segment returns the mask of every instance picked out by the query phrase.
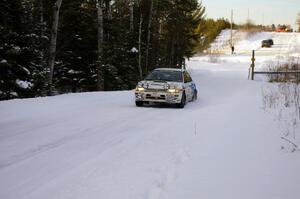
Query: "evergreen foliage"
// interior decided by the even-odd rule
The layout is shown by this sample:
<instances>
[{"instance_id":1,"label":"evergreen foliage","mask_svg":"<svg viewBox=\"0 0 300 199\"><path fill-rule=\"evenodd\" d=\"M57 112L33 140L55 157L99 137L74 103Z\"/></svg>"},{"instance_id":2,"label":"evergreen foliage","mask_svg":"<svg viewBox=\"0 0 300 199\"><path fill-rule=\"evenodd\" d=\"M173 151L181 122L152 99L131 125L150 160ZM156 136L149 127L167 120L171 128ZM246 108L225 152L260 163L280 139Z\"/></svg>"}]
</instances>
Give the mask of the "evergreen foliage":
<instances>
[{"instance_id":1,"label":"evergreen foliage","mask_svg":"<svg viewBox=\"0 0 300 199\"><path fill-rule=\"evenodd\" d=\"M158 67L181 67L184 63L184 59L190 57L198 50L203 50L222 28L228 27L228 23L205 20L205 8L196 0L103 0L104 39L102 63L104 74L104 90L117 90L132 89L139 79L138 64L138 51L139 25L141 20L141 64L144 77L150 71ZM53 0L1 0L0 5L0 100L6 99L41 96L46 95L45 89L47 69L47 63L51 30ZM91 91L97 90L97 15L96 0L63 0L60 12L57 41L55 66L54 67L53 84L57 93ZM130 2L133 2L133 30L130 29ZM147 48L149 53L147 60L149 65L146 69L146 52ZM218 26L217 30L210 30L216 27L216 22ZM151 1L153 5L150 11Z\"/></svg>"},{"instance_id":2,"label":"evergreen foliage","mask_svg":"<svg viewBox=\"0 0 300 199\"><path fill-rule=\"evenodd\" d=\"M198 24L196 31L199 35L200 33L202 38L201 43L201 45L198 45L198 51L202 51L207 48L209 47L210 43L214 41L215 39L223 29L227 29L230 28L230 22L222 18L220 19L215 20L213 19L207 19Z\"/></svg>"},{"instance_id":3,"label":"evergreen foliage","mask_svg":"<svg viewBox=\"0 0 300 199\"><path fill-rule=\"evenodd\" d=\"M15 0L15 1L4 0L0 2L1 11L0 22L0 99L8 99L16 97L33 97L41 94L41 89L44 79L44 71L41 60L43 48L45 47L45 41L46 39L39 36L34 28L35 21L33 12L34 4L30 1Z\"/></svg>"}]
</instances>

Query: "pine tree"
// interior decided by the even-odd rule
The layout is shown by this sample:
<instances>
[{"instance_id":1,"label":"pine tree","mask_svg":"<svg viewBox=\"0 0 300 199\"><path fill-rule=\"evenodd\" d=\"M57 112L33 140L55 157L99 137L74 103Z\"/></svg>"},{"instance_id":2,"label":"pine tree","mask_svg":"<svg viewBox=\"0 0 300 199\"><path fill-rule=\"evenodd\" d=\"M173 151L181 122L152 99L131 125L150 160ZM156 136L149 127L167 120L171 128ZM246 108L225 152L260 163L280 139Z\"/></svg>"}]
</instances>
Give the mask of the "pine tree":
<instances>
[{"instance_id":1,"label":"pine tree","mask_svg":"<svg viewBox=\"0 0 300 199\"><path fill-rule=\"evenodd\" d=\"M100 90L116 90L131 89L149 71L157 67L179 67L184 64L184 59L193 55L204 30L197 28L199 23L203 23L204 15L204 8L195 0L166 0L162 1L152 0L64 0L61 6L59 23L53 11L53 2L60 3L61 0L17 0L13 1L3 0L0 4L1 15L0 20L0 71L0 99L7 99L17 97L31 97L44 95L43 90L50 85L59 93L89 91L99 90L99 82L103 81ZM96 3L102 1L102 19L98 20ZM98 32L98 21L103 21Z\"/></svg>"},{"instance_id":2,"label":"pine tree","mask_svg":"<svg viewBox=\"0 0 300 199\"><path fill-rule=\"evenodd\" d=\"M36 19L34 14L36 9L34 1L27 0L5 1L7 0L1 2L1 12L4 15L1 15L0 34L0 52L1 55L0 60L0 99L8 99L16 97L33 97L39 95L41 88L41 82L43 81L43 77L41 74L42 68L40 60L41 59L42 39L37 33L34 25Z\"/></svg>"}]
</instances>

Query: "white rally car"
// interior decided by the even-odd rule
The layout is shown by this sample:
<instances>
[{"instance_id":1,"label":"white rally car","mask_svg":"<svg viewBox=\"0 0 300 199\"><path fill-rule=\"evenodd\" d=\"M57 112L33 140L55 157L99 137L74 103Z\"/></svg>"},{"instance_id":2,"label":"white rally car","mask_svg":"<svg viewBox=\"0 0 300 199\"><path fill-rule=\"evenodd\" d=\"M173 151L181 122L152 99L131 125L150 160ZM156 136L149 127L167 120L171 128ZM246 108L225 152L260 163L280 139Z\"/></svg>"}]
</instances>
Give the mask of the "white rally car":
<instances>
[{"instance_id":1,"label":"white rally car","mask_svg":"<svg viewBox=\"0 0 300 199\"><path fill-rule=\"evenodd\" d=\"M136 106L143 106L144 103L154 102L161 103L176 104L176 107L183 108L188 101L193 101L197 99L197 91L196 86L192 79L187 71L183 69L165 68L157 68L150 73L144 80L139 82L135 90L135 100Z\"/></svg>"}]
</instances>

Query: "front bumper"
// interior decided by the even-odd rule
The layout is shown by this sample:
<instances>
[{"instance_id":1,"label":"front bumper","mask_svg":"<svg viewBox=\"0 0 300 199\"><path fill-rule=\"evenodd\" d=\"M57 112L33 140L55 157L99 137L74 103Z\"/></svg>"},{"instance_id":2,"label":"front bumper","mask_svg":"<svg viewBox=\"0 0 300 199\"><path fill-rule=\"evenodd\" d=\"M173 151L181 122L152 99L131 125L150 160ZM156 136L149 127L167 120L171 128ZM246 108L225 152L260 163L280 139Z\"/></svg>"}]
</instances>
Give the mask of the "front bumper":
<instances>
[{"instance_id":1,"label":"front bumper","mask_svg":"<svg viewBox=\"0 0 300 199\"><path fill-rule=\"evenodd\" d=\"M144 92L135 91L135 100L138 101L150 102L167 103L171 104L180 103L181 101L182 95L182 91L180 92L172 93L164 91L142 91Z\"/></svg>"}]
</instances>

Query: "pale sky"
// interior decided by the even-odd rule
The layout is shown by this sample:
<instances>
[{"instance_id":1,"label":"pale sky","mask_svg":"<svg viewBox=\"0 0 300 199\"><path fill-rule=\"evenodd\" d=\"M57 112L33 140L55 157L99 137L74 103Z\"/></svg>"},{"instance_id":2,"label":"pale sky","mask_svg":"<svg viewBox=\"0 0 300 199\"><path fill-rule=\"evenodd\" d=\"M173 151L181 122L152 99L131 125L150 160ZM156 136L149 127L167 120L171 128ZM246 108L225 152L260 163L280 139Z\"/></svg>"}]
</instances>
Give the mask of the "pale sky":
<instances>
[{"instance_id":1,"label":"pale sky","mask_svg":"<svg viewBox=\"0 0 300 199\"><path fill-rule=\"evenodd\" d=\"M202 0L202 5L206 7L206 16L209 18L219 18L223 17L230 20L231 9L233 9L234 17L234 23L244 23L247 19L249 9L249 17L254 23L259 24L269 25L274 24L287 24L291 25L294 29L297 27L296 22L297 15L300 11L300 0Z\"/></svg>"}]
</instances>

